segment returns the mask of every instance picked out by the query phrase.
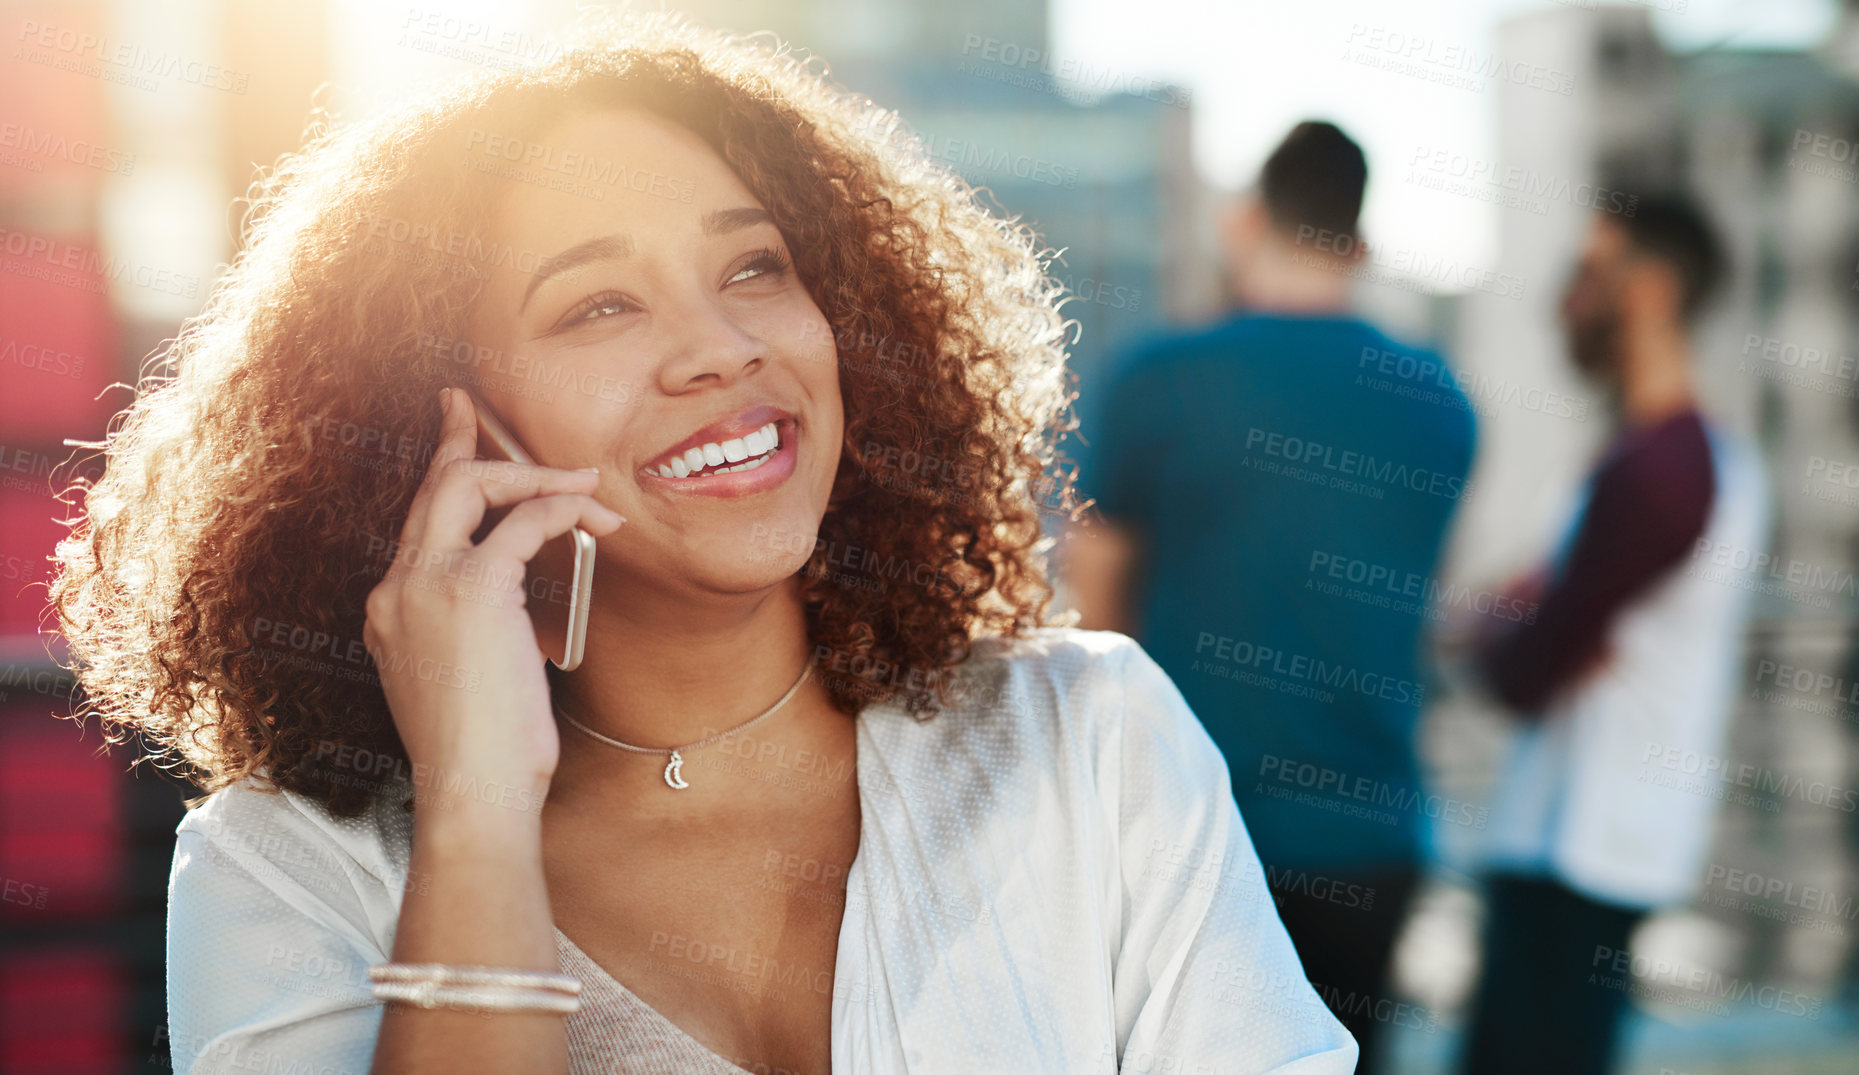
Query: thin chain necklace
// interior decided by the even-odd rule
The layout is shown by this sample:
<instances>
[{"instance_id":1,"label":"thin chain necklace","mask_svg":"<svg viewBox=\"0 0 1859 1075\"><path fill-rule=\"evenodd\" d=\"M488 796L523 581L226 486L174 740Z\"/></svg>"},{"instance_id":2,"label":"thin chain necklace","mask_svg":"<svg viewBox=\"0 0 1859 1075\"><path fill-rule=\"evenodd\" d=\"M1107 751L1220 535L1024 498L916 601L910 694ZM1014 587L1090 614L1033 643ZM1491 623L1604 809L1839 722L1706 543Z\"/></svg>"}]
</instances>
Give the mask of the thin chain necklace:
<instances>
[{"instance_id":1,"label":"thin chain necklace","mask_svg":"<svg viewBox=\"0 0 1859 1075\"><path fill-rule=\"evenodd\" d=\"M803 668L799 678L772 707L760 715L736 727L690 744L673 749L640 747L606 736L579 722L557 707L553 710L563 721L597 740L617 748L639 753L656 754L668 754L668 762L664 771L664 780L671 788L681 790L691 786L683 778L681 770L684 760L681 752L699 748L746 729L772 715L788 702L806 679L811 669L810 660Z\"/></svg>"}]
</instances>

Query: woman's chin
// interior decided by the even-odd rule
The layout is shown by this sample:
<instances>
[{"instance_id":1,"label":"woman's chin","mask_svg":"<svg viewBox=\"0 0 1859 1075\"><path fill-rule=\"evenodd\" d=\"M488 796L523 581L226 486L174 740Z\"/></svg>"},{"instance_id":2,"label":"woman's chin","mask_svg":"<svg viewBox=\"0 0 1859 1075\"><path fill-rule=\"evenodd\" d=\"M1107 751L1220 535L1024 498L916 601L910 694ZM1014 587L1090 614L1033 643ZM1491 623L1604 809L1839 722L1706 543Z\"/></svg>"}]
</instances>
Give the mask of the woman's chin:
<instances>
[{"instance_id":1,"label":"woman's chin","mask_svg":"<svg viewBox=\"0 0 1859 1075\"><path fill-rule=\"evenodd\" d=\"M804 569L814 554L816 543L816 528L810 525L804 530L754 524L752 533L723 537L698 545L685 568L687 577L695 581L700 588L718 592L747 593L761 591L780 585Z\"/></svg>"},{"instance_id":2,"label":"woman's chin","mask_svg":"<svg viewBox=\"0 0 1859 1075\"><path fill-rule=\"evenodd\" d=\"M718 593L749 594L768 591L789 581L806 565L806 557L797 561L788 559L779 562L770 560L752 561L745 559L709 562L693 565L689 577L700 590Z\"/></svg>"}]
</instances>

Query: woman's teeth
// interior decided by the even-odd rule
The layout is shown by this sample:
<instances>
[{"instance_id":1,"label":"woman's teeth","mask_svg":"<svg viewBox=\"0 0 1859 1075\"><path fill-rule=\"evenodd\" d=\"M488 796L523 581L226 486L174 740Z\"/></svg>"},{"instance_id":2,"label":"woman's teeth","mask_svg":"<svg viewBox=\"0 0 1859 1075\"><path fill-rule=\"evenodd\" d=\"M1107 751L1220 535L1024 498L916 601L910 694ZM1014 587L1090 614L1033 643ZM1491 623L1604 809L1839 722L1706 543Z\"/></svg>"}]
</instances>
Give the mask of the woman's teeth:
<instances>
[{"instance_id":1,"label":"woman's teeth","mask_svg":"<svg viewBox=\"0 0 1859 1075\"><path fill-rule=\"evenodd\" d=\"M681 456L672 458L668 464L659 464L658 473L665 478L680 479L694 476L750 470L765 464L779 444L777 423L772 422L742 437L718 443L713 442L689 449Z\"/></svg>"}]
</instances>

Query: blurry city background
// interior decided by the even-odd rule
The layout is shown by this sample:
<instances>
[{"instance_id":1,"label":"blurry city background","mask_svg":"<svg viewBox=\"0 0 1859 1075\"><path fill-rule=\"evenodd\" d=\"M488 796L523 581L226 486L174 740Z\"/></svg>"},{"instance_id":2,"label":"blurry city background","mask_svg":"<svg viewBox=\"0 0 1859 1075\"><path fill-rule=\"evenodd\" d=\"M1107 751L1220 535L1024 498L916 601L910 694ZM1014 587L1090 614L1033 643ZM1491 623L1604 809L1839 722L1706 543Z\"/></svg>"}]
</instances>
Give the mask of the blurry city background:
<instances>
[{"instance_id":1,"label":"blurry city background","mask_svg":"<svg viewBox=\"0 0 1859 1075\"><path fill-rule=\"evenodd\" d=\"M1109 362L1144 336L1223 313L1215 212L1295 120L1327 117L1360 140L1371 160L1364 228L1373 252L1354 296L1361 310L1399 335L1434 345L1455 365L1480 420L1479 495L1459 517L1447 579L1493 585L1545 552L1607 425L1530 410L1516 386L1586 396L1563 355L1553 306L1593 210L1572 192L1606 175L1654 186L1683 179L1704 198L1728 242L1736 273L1698 340L1709 409L1762 446L1775 502L1770 565L1748 637L1730 759L1844 788L1856 781L1853 690L1797 689L1756 672L1766 660L1859 684L1859 489L1823 481L1827 461L1859 461L1859 338L1859 1L1565 3L1192 0L694 0L677 6L719 29L772 32L825 61L837 82L899 110L933 152L1035 227L1052 249L1078 326L1073 355L1085 412ZM165 884L182 789L47 714L69 711L72 683L45 628L43 581L66 507L50 491L93 462L63 442L99 439L145 358L198 309L236 246L240 202L258 167L297 145L313 105L349 116L438 78L551 54L574 6L569 0L404 4L366 0L0 0L0 669L0 1072L166 1071L162 972ZM1724 808L1711 863L1832 893L1825 919L1791 926L1784 902L1706 903L1657 915L1635 936L1634 953L1800 991L1825 1002L1812 1019L1747 1004L1689 1006L1636 998L1624 1070L1642 1073L1858 1072L1859 827L1853 814L1787 796ZM1478 897L1465 849L1448 841L1399 948L1398 984L1438 1025L1390 1032L1403 1072L1447 1071L1475 968ZM1424 717L1424 754L1442 794L1482 797L1508 734L1505 720L1449 693ZM1520 84L1497 73L1521 63L1548 74Z\"/></svg>"}]
</instances>

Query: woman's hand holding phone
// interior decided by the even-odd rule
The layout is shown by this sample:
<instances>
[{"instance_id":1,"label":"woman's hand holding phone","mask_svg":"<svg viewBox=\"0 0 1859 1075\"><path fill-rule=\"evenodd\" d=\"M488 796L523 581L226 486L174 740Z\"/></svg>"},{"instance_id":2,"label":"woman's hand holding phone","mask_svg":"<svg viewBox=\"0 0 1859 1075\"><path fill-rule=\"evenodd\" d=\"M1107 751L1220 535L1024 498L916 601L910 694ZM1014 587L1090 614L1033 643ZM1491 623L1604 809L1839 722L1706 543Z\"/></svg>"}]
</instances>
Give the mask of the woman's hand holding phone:
<instances>
[{"instance_id":1,"label":"woman's hand holding phone","mask_svg":"<svg viewBox=\"0 0 1859 1075\"><path fill-rule=\"evenodd\" d=\"M558 763L560 746L543 661L522 589L527 563L547 541L578 526L599 537L620 527L623 517L592 499L597 473L478 458L475 408L466 391L447 390L440 441L404 524L394 565L367 598L364 634L409 760L431 775L421 797L473 787L461 797L537 811ZM480 543L471 541L489 509L512 507Z\"/></svg>"},{"instance_id":2,"label":"woman's hand holding phone","mask_svg":"<svg viewBox=\"0 0 1859 1075\"><path fill-rule=\"evenodd\" d=\"M479 458L474 406L467 392L453 388L446 395L441 438L402 531L394 565L367 598L364 639L374 656L393 719L414 768L416 803L408 876L395 933L392 960L558 971L559 965L544 865L541 810L559 759L560 743L534 624L525 603L525 567L547 540L579 525L594 536L612 533L624 520L592 498L597 474ZM501 1014L488 1021L475 1014L394 1004L382 1016L371 1071L383 1075L433 1070L568 1072L570 1059L560 1017L546 1014ZM474 543L489 511L506 507L510 511Z\"/></svg>"}]
</instances>

